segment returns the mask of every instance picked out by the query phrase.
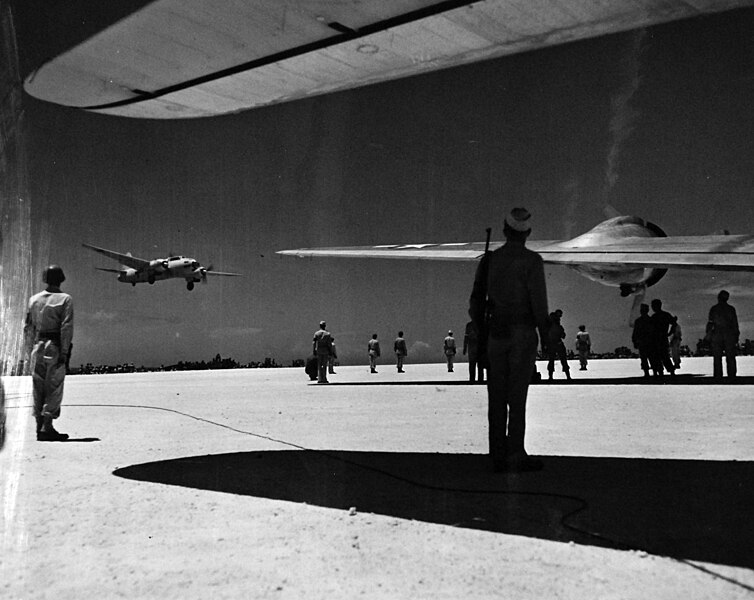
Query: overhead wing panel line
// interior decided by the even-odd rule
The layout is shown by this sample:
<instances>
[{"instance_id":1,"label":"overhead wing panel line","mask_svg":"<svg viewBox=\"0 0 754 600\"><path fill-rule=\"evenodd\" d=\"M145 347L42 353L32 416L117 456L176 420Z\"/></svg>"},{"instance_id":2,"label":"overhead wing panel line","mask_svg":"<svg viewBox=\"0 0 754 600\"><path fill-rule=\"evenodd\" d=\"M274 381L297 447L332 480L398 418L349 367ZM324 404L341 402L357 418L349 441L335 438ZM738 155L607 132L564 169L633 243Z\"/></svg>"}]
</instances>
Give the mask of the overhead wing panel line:
<instances>
[{"instance_id":1,"label":"overhead wing panel line","mask_svg":"<svg viewBox=\"0 0 754 600\"><path fill-rule=\"evenodd\" d=\"M411 23L425 18L439 15L462 7L477 4L481 1L444 0L436 4L383 20L354 30L336 21L326 24L333 29L342 32L341 34L240 64L235 66L153 91L131 89L136 97L103 104L77 107L86 110L99 110L125 106L147 100L155 99L165 95L257 68L357 39L395 27Z\"/></svg>"}]
</instances>

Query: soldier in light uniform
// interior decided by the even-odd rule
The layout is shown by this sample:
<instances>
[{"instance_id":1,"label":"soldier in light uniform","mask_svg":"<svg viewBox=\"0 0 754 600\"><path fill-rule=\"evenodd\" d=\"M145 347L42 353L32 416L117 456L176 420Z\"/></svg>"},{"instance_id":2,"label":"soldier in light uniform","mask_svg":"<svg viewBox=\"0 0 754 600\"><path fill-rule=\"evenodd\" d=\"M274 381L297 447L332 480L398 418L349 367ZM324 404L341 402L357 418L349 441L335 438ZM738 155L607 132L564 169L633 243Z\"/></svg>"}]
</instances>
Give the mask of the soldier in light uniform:
<instances>
[{"instance_id":1,"label":"soldier in light uniform","mask_svg":"<svg viewBox=\"0 0 754 600\"><path fill-rule=\"evenodd\" d=\"M586 329L585 325L580 325L578 333L576 335L576 348L578 353L580 364L580 370L587 370L588 360L591 347L591 341L590 336Z\"/></svg>"},{"instance_id":2,"label":"soldier in light uniform","mask_svg":"<svg viewBox=\"0 0 754 600\"><path fill-rule=\"evenodd\" d=\"M34 414L37 426L37 441L62 441L69 438L67 434L57 432L53 426L53 420L60 416L65 375L72 345L73 327L73 306L71 296L61 291L60 286L65 279L62 268L56 265L51 265L44 270L43 280L47 285L45 290L33 296L29 302L24 331L28 349L30 349L29 363L33 381L33 394Z\"/></svg>"}]
</instances>

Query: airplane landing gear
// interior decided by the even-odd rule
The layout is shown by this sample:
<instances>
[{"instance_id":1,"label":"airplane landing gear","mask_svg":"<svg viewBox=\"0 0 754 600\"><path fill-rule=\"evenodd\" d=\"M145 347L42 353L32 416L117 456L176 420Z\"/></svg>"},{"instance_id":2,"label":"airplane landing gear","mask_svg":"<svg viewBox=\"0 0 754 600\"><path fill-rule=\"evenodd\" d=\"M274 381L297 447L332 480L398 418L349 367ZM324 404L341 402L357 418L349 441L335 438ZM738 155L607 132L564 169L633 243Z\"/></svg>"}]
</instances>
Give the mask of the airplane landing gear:
<instances>
[{"instance_id":1,"label":"airplane landing gear","mask_svg":"<svg viewBox=\"0 0 754 600\"><path fill-rule=\"evenodd\" d=\"M189 281L187 284L187 289L190 291L194 289L194 283L193 281Z\"/></svg>"}]
</instances>

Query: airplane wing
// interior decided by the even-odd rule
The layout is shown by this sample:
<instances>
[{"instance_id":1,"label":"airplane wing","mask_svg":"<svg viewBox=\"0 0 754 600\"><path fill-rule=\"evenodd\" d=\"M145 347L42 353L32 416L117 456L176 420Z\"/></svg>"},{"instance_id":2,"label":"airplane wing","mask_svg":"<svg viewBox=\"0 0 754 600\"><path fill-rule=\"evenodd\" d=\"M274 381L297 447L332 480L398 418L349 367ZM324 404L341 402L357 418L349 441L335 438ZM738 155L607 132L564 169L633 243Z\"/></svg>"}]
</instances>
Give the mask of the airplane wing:
<instances>
[{"instance_id":1,"label":"airplane wing","mask_svg":"<svg viewBox=\"0 0 754 600\"><path fill-rule=\"evenodd\" d=\"M71 21L66 35L81 41L39 67L25 78L24 89L32 96L55 103L115 115L145 118L180 118L214 116L408 76L578 40L753 5L752 0L699 1L679 0L530 0L382 0L374 3L361 0L311 0L296 3L277 0L251 0L208 4L203 0L155 0L104 28L91 32L90 20ZM93 21L105 10L98 0L91 10Z\"/></svg>"},{"instance_id":2,"label":"airplane wing","mask_svg":"<svg viewBox=\"0 0 754 600\"><path fill-rule=\"evenodd\" d=\"M95 269L106 272L116 273L117 274L121 273L121 270L108 268L95 267Z\"/></svg>"},{"instance_id":3,"label":"airplane wing","mask_svg":"<svg viewBox=\"0 0 754 600\"><path fill-rule=\"evenodd\" d=\"M149 260L142 259L134 257L129 254L124 254L102 248L84 243L82 246L92 250L119 262L128 267L138 270L149 266L150 262Z\"/></svg>"},{"instance_id":4,"label":"airplane wing","mask_svg":"<svg viewBox=\"0 0 754 600\"><path fill-rule=\"evenodd\" d=\"M719 235L713 236L640 237L626 238L614 243L577 247L561 241L527 241L527 247L539 253L546 264L558 264L571 266L592 265L645 268L705 269L741 271L754 271L754 235ZM278 254L301 257L388 258L395 259L472 261L482 257L485 244L481 242L468 243L418 244L325 248L307 248L277 251ZM490 251L500 247L503 242L491 242Z\"/></svg>"}]
</instances>

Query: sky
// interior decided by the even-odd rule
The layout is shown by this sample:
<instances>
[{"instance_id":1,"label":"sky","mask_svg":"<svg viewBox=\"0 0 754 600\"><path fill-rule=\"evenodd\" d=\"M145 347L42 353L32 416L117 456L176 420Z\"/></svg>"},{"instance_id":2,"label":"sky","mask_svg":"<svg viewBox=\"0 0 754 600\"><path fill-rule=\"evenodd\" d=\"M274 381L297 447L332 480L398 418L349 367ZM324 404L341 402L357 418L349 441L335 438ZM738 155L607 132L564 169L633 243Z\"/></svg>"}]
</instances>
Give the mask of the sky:
<instances>
[{"instance_id":1,"label":"sky","mask_svg":"<svg viewBox=\"0 0 754 600\"><path fill-rule=\"evenodd\" d=\"M405 331L410 362L442 362L442 340L450 328L461 342L476 264L346 259L298 259L276 255L275 250L320 246L482 241L487 227L501 240L503 215L513 206L526 206L534 216L532 239L566 239L584 232L606 218L606 206L653 221L669 234L752 233L754 222L754 10L741 10L568 44L367 87L214 118L170 121L140 120L97 115L23 97L24 127L35 263L59 262L68 276L63 289L72 294L76 311L72 365L129 363L151 366L223 356L245 363L271 357L284 364L308 356L319 320L326 319L342 363L367 363L366 343L374 332L389 351L399 329ZM561 308L570 348L580 323L586 325L597 353L630 344L629 299L566 268L546 268L550 309ZM703 334L707 313L719 289L728 289L741 321L742 338L754 338L754 274L671 271L645 297L663 299L664 308L677 315L692 348ZM179 253L244 277L213 279L189 292L181 279L131 287L94 267L117 267L113 261L82 248L84 242L150 259ZM24 75L43 54L30 11L21 11L17 22L19 57Z\"/></svg>"}]
</instances>

